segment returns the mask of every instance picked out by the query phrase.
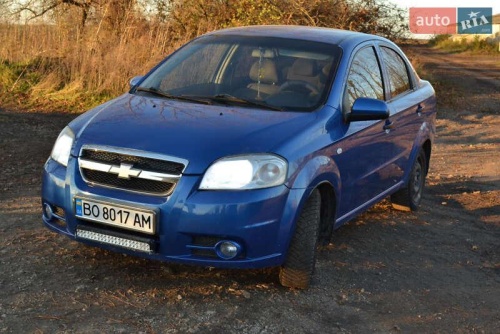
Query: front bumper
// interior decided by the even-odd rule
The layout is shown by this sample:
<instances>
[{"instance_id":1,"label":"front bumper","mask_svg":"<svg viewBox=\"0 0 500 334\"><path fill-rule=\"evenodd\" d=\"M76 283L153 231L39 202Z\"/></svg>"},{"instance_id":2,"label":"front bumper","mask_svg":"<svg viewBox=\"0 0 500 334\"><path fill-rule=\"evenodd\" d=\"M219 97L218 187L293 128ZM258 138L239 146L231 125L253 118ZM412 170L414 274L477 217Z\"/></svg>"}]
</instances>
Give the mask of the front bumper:
<instances>
[{"instance_id":1,"label":"front bumper","mask_svg":"<svg viewBox=\"0 0 500 334\"><path fill-rule=\"evenodd\" d=\"M42 220L48 228L84 243L119 252L158 260L227 268L254 268L280 265L284 262L300 203L304 193L304 189L291 190L284 186L248 191L198 191L200 176L182 176L173 193L167 197L162 197L132 193L121 190L98 187L91 187L82 180L78 171L76 159L71 158L67 168L50 159L46 163L43 176L42 197L43 206L49 205L59 214L49 217L45 213ZM75 197L83 197L107 202L111 204L131 206L156 211L158 218L157 232L152 236L85 221L75 217ZM92 230L102 234L142 241L152 245L152 252L143 252L77 237L77 230ZM231 259L224 259L218 253L216 247L221 241L231 241L241 246L238 256Z\"/></svg>"}]
</instances>

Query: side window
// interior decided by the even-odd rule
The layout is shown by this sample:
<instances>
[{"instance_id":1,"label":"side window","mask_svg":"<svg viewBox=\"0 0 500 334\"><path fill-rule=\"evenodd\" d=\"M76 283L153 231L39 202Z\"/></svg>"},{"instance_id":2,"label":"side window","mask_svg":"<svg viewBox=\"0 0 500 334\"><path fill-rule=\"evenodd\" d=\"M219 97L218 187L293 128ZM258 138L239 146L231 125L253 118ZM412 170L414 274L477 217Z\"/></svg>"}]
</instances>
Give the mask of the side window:
<instances>
[{"instance_id":1,"label":"side window","mask_svg":"<svg viewBox=\"0 0 500 334\"><path fill-rule=\"evenodd\" d=\"M359 97L367 97L382 100L384 99L384 93L382 77L380 67L373 47L366 47L358 52L355 56L348 74L347 85L343 100L343 107L346 112L350 112L352 106L355 100Z\"/></svg>"},{"instance_id":2,"label":"side window","mask_svg":"<svg viewBox=\"0 0 500 334\"><path fill-rule=\"evenodd\" d=\"M391 94L392 98L406 91L411 89L410 80L408 73L407 67L404 61L397 52L389 48L385 47L381 47L384 59L385 64L388 72Z\"/></svg>"}]
</instances>

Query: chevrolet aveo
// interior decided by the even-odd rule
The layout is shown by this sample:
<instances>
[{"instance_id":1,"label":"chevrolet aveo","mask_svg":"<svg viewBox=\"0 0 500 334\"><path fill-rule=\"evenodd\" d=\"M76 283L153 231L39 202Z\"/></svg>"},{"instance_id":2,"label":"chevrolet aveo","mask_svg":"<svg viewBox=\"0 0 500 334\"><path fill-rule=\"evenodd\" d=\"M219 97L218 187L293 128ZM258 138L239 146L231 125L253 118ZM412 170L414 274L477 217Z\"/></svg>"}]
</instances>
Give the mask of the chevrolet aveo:
<instances>
[{"instance_id":1,"label":"chevrolet aveo","mask_svg":"<svg viewBox=\"0 0 500 334\"><path fill-rule=\"evenodd\" d=\"M256 26L215 31L195 39L169 56L144 76L132 78L129 92L81 115L62 130L44 167L42 195L43 221L48 228L89 245L156 260L215 267L236 268L280 267L279 280L284 286L306 288L309 284L314 267L318 241L328 240L334 230L389 195L395 208L416 210L421 200L435 131L436 99L431 83L420 79L401 50L389 40L372 35L331 29L287 26Z\"/></svg>"}]
</instances>

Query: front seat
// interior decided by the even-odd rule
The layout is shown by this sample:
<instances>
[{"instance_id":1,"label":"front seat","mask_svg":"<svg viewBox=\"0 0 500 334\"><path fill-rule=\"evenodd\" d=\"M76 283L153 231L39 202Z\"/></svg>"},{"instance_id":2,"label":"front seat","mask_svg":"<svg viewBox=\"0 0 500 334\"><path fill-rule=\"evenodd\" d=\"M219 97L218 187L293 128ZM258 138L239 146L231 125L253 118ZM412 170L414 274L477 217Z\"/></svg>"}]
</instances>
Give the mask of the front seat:
<instances>
[{"instance_id":1,"label":"front seat","mask_svg":"<svg viewBox=\"0 0 500 334\"><path fill-rule=\"evenodd\" d=\"M249 74L249 76L253 83L248 84L247 88L254 92L257 99L262 99L274 94L279 91L278 79L278 74L274 60L267 59L263 59L260 61L256 61L251 67Z\"/></svg>"},{"instance_id":2,"label":"front seat","mask_svg":"<svg viewBox=\"0 0 500 334\"><path fill-rule=\"evenodd\" d=\"M314 61L310 59L298 58L300 59L295 60L288 72L287 77L287 81L304 81L312 85L317 87L320 83L320 79L317 73L316 65Z\"/></svg>"}]
</instances>

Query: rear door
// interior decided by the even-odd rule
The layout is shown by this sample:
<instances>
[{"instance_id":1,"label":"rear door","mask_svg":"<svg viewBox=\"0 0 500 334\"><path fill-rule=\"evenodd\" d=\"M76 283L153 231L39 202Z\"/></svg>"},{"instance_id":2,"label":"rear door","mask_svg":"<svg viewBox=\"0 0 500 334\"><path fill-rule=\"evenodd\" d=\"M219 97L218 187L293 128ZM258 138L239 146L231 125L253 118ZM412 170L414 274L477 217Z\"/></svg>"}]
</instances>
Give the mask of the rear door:
<instances>
[{"instance_id":1,"label":"rear door","mask_svg":"<svg viewBox=\"0 0 500 334\"><path fill-rule=\"evenodd\" d=\"M393 153L395 160L392 162L396 165L394 177L396 181L401 181L404 175L404 172L408 169L411 150L416 136L423 121L421 116L425 106L419 99L420 97L416 90L415 83L411 74L410 67L402 56L399 51L389 45L380 45L378 49L383 70L388 98L387 102L391 113L390 119L392 135L396 137L393 147Z\"/></svg>"}]
</instances>

